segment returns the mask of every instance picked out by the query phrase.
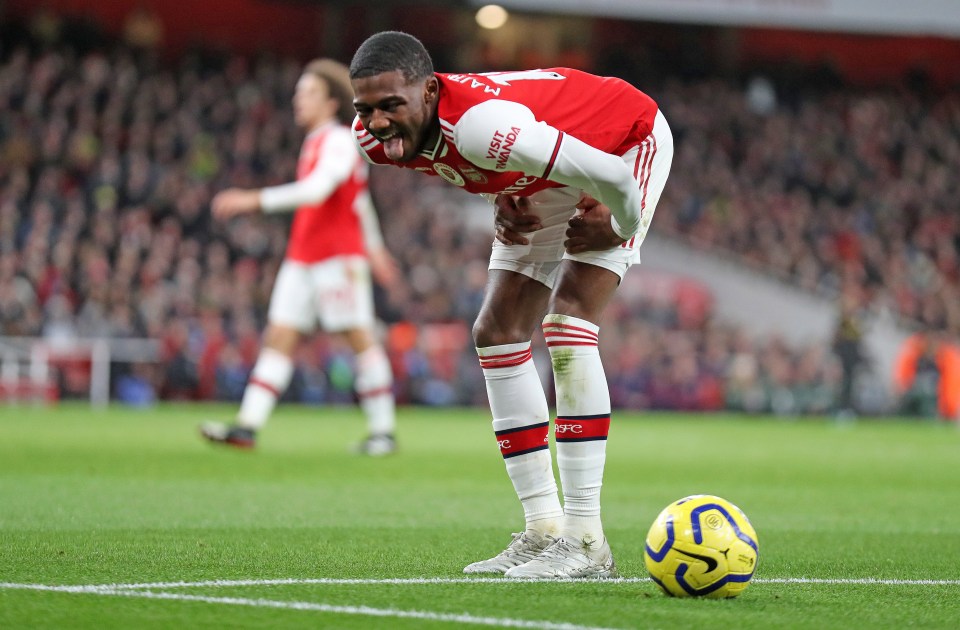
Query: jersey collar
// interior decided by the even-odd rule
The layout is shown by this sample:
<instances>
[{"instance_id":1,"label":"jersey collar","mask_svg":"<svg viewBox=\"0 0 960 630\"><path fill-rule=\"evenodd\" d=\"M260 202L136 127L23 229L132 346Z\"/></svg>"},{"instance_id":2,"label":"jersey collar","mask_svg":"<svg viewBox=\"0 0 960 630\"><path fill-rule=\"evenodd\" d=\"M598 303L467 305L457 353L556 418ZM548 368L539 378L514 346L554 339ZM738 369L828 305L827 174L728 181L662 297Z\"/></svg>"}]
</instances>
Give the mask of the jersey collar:
<instances>
[{"instance_id":1,"label":"jersey collar","mask_svg":"<svg viewBox=\"0 0 960 630\"><path fill-rule=\"evenodd\" d=\"M432 148L426 149L420 152L421 156L432 161L438 160L444 157L448 153L449 149L446 142L445 142L443 133L438 133L436 142Z\"/></svg>"}]
</instances>

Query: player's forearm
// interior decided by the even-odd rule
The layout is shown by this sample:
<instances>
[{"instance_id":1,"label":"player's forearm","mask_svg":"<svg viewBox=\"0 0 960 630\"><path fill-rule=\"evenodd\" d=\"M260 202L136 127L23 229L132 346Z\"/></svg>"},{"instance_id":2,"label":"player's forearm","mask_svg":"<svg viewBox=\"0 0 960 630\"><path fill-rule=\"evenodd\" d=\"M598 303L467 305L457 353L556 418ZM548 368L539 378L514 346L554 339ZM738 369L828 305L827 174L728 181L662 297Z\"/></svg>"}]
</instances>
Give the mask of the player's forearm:
<instances>
[{"instance_id":1,"label":"player's forearm","mask_svg":"<svg viewBox=\"0 0 960 630\"><path fill-rule=\"evenodd\" d=\"M551 180L584 190L609 208L612 214L611 227L618 236L627 241L640 230L640 212L641 198L638 186L628 166L618 157L598 150L569 135L564 135L550 175Z\"/></svg>"},{"instance_id":2,"label":"player's forearm","mask_svg":"<svg viewBox=\"0 0 960 630\"><path fill-rule=\"evenodd\" d=\"M264 188L260 192L260 203L262 210L266 213L290 211L304 205L312 205L323 202L340 183L327 176L318 176L287 184Z\"/></svg>"}]
</instances>

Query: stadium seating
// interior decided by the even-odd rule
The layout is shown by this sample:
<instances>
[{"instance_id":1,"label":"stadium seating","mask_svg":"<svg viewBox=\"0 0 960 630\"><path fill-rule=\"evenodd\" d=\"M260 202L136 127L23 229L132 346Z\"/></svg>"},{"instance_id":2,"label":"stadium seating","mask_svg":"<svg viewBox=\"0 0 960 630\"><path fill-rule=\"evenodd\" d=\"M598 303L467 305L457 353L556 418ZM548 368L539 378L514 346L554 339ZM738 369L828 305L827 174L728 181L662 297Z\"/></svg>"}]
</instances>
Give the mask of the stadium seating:
<instances>
[{"instance_id":1,"label":"stadium seating","mask_svg":"<svg viewBox=\"0 0 960 630\"><path fill-rule=\"evenodd\" d=\"M213 192L227 185L256 186L290 180L301 138L287 105L300 68L297 59L188 54L169 64L117 44L86 53L67 40L40 45L28 39L2 52L0 82L0 336L149 338L161 342L160 368L134 365L117 373L169 399L236 399L254 359L275 272L283 254L287 224L282 218L244 218L225 225L211 221L207 208ZM947 331L960 332L960 215L956 210L960 149L958 95L920 95L906 91L812 90L766 108L756 107L741 86L729 80L700 79L649 86L668 115L678 143L672 176L652 227L700 249L721 252L802 288L828 295L854 290L863 309L887 309L907 321ZM385 236L403 266L405 282L377 291L379 313L386 324L401 402L430 404L486 404L483 383L469 337L469 325L479 310L490 242L489 217L460 191L416 174L387 169L372 176ZM614 302L601 335L615 407L769 411L786 414L833 411L840 368L827 343L795 348L775 336L758 339L714 318L708 307L690 318L688 300ZM320 337L301 351L290 399L318 403L350 399L350 366L337 342Z\"/></svg>"}]
</instances>

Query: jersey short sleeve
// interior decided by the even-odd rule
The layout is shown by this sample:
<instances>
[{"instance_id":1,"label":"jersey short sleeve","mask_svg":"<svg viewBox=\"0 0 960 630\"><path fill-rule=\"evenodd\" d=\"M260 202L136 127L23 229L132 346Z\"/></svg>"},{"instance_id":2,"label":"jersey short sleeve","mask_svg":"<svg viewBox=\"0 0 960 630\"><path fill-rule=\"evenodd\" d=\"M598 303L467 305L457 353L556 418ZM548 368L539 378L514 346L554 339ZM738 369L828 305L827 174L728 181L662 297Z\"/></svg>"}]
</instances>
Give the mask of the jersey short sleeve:
<instances>
[{"instance_id":1,"label":"jersey short sleeve","mask_svg":"<svg viewBox=\"0 0 960 630\"><path fill-rule=\"evenodd\" d=\"M558 130L543 122L536 120L531 110L521 103L501 100L489 100L478 104L466 111L454 128L454 138L457 149L464 157L480 167L495 171L517 171L530 175L541 177L550 170L562 134Z\"/></svg>"}]
</instances>

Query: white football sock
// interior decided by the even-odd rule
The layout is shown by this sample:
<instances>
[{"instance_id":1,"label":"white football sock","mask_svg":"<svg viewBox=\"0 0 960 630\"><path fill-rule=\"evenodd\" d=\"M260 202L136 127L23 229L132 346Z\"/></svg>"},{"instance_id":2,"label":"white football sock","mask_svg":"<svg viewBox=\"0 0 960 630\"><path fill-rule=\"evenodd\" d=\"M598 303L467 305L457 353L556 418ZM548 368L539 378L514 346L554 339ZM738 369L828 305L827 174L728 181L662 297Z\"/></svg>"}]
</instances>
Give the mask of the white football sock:
<instances>
[{"instance_id":1,"label":"white football sock","mask_svg":"<svg viewBox=\"0 0 960 630\"><path fill-rule=\"evenodd\" d=\"M549 411L541 382L532 360L530 342L477 348L484 374L493 420L493 426L507 472L523 507L527 529L557 536L559 520L563 513L559 500L549 447Z\"/></svg>"},{"instance_id":2,"label":"white football sock","mask_svg":"<svg viewBox=\"0 0 960 630\"><path fill-rule=\"evenodd\" d=\"M269 347L263 347L246 386L236 420L241 427L258 430L264 426L280 398L289 386L294 369L293 361L290 357Z\"/></svg>"},{"instance_id":3,"label":"white football sock","mask_svg":"<svg viewBox=\"0 0 960 630\"><path fill-rule=\"evenodd\" d=\"M360 405L367 418L368 430L371 435L380 435L393 434L395 430L395 399L392 387L393 383L392 369L387 356L381 345L375 345L356 355L356 370L355 387L360 401Z\"/></svg>"},{"instance_id":4,"label":"white football sock","mask_svg":"<svg viewBox=\"0 0 960 630\"><path fill-rule=\"evenodd\" d=\"M557 418L555 424L555 435L557 446L557 459L564 499L563 537L581 540L585 543L602 542L604 536L600 516L600 495L605 459L606 443L610 421L610 401L608 387L598 349L598 326L585 320L557 314L548 314L543 321L544 334L552 358L557 402Z\"/></svg>"}]
</instances>

